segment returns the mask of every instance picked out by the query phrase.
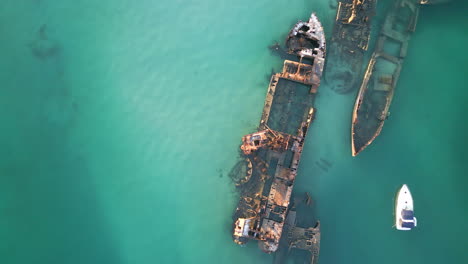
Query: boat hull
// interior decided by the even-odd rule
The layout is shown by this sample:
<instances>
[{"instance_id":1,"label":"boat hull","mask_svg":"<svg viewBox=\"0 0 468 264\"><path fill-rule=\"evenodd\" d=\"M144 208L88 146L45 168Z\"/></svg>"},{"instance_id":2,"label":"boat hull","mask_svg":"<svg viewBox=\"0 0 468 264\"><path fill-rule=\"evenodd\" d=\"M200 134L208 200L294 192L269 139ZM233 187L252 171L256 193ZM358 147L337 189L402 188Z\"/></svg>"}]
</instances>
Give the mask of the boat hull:
<instances>
[{"instance_id":1,"label":"boat hull","mask_svg":"<svg viewBox=\"0 0 468 264\"><path fill-rule=\"evenodd\" d=\"M399 77L402 65L406 56L409 41L412 34L415 30L419 11L419 5L410 0L398 0L393 8L387 16L376 45L375 50L370 60L355 102L352 116L351 137L352 156L355 156L371 144L376 137L380 134L385 121L389 115L389 109Z\"/></svg>"},{"instance_id":2,"label":"boat hull","mask_svg":"<svg viewBox=\"0 0 468 264\"><path fill-rule=\"evenodd\" d=\"M355 156L367 147L380 133L386 120L389 115L389 109L394 95L394 91L401 69L401 64L399 60L385 54L374 53L364 76L364 81L357 97L354 107L352 117L351 137L352 141L352 156Z\"/></svg>"},{"instance_id":3,"label":"boat hull","mask_svg":"<svg viewBox=\"0 0 468 264\"><path fill-rule=\"evenodd\" d=\"M285 220L290 208L290 201L306 135L315 114L314 101L321 78L325 60L326 43L322 25L314 13L307 22L299 21L288 34L286 41L288 51L296 60L284 60L282 72L273 75L268 88L258 131L243 137L241 149L243 158L247 160L248 168L244 170L237 170L247 172L238 185L241 192L241 197L234 214L233 239L237 244L244 244L251 240L258 240L260 249L267 253L272 253L278 250L283 231Z\"/></svg>"}]
</instances>

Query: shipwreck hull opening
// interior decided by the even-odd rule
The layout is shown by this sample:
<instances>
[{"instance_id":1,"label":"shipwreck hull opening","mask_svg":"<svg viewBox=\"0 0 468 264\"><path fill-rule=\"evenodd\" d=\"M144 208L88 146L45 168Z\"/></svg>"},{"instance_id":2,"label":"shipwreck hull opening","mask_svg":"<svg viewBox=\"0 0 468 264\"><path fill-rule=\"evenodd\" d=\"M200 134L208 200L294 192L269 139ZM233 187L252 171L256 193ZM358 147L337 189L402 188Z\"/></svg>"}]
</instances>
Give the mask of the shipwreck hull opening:
<instances>
[{"instance_id":1,"label":"shipwreck hull opening","mask_svg":"<svg viewBox=\"0 0 468 264\"><path fill-rule=\"evenodd\" d=\"M267 124L272 130L279 131L289 134L295 135L303 122L305 112L306 114L312 102L312 98L309 94L310 86L286 79L280 78L271 107L271 110Z\"/></svg>"},{"instance_id":2,"label":"shipwreck hull opening","mask_svg":"<svg viewBox=\"0 0 468 264\"><path fill-rule=\"evenodd\" d=\"M296 36L292 37L287 40L286 44L289 48L289 51L293 53L297 52L303 49L312 49L314 50L313 54L317 55L317 51L315 49L320 47L319 39L311 38L305 34L299 33ZM302 26L305 27L307 26Z\"/></svg>"}]
</instances>

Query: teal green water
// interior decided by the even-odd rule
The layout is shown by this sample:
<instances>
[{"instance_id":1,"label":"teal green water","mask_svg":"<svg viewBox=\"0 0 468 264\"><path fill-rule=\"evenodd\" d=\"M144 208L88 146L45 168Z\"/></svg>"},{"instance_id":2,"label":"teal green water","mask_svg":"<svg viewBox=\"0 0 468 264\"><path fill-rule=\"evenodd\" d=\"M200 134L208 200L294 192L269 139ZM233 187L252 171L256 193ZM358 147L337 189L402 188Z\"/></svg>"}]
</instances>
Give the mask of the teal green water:
<instances>
[{"instance_id":1,"label":"teal green water","mask_svg":"<svg viewBox=\"0 0 468 264\"><path fill-rule=\"evenodd\" d=\"M260 116L271 69L279 70L282 64L280 59L271 55L266 46L284 38L293 23L316 12L330 36L335 13L327 0L303 1L152 1L106 0L97 1L3 0L0 4L0 118L0 263L12 264L27 263L271 263L272 257L259 251L253 242L243 249L231 242L231 217L237 201L237 194L227 173L236 161L241 136L255 130ZM354 98L335 94L324 83L317 99L317 118L308 136L296 186L296 194L309 191L313 197L315 214L322 224L322 243L320 263L425 263L468 263L467 191L467 97L468 69L466 2L422 8L418 29L412 40L391 110L392 114L379 138L357 158L351 158L349 143L350 114ZM393 195L402 183L408 183L414 195L418 228L409 233L392 230ZM333 164L328 171L321 170L315 162L324 157ZM45 48L50 53L33 55L31 47ZM44 23L45 39L38 32Z\"/></svg>"}]
</instances>

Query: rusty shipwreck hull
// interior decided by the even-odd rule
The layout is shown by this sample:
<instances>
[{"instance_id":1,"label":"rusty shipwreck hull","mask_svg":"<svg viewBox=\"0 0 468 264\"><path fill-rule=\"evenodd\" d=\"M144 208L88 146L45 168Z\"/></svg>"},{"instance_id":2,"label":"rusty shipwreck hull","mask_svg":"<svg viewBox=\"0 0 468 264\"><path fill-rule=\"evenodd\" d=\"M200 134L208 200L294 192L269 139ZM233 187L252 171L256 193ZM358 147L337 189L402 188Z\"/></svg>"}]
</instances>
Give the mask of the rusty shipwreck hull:
<instances>
[{"instance_id":1,"label":"rusty shipwreck hull","mask_svg":"<svg viewBox=\"0 0 468 264\"><path fill-rule=\"evenodd\" d=\"M316 93L319 87L325 60L325 38L322 25L314 13L307 22L299 21L288 34L286 41L288 53L295 56L295 60L285 60L281 72L273 75L268 88L258 131L243 137L241 147L243 158L250 167L245 170L247 174L240 185L241 196L234 215L233 232L233 240L239 244L244 244L251 240L257 240L261 249L269 254L278 250L290 204L291 196L307 132L309 127L313 120L315 112L313 105Z\"/></svg>"}]
</instances>

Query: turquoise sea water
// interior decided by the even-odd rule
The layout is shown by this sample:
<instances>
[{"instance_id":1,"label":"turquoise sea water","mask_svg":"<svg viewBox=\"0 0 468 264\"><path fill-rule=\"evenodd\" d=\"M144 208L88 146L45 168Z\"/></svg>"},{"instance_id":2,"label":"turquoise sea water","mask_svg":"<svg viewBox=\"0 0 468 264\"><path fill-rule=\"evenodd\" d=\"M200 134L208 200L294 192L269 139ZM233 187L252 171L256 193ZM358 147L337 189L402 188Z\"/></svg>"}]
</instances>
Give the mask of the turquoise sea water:
<instances>
[{"instance_id":1,"label":"turquoise sea water","mask_svg":"<svg viewBox=\"0 0 468 264\"><path fill-rule=\"evenodd\" d=\"M35 263L271 263L272 257L259 251L255 242L242 249L231 241L231 217L238 199L234 186L227 174L236 161L241 136L255 130L259 120L271 70L280 71L282 60L271 55L266 46L283 39L297 19L307 19L312 11L317 13L329 37L335 14L328 0L259 1L151 1L107 0L97 1L3 0L0 4L0 118L0 264ZM323 83L317 99L317 117L309 132L295 188L296 193L310 192L314 201L314 217L322 221L322 242L320 263L412 263L468 263L467 191L467 113L468 54L465 49L468 38L465 0L450 4L422 8L418 27L411 42L391 110L392 114L378 139L355 159L350 156L349 127L354 95L336 95ZM393 195L402 183L408 183L414 195L418 228L410 232L398 232L393 229ZM315 164L323 157L333 165L326 172Z\"/></svg>"}]
</instances>

